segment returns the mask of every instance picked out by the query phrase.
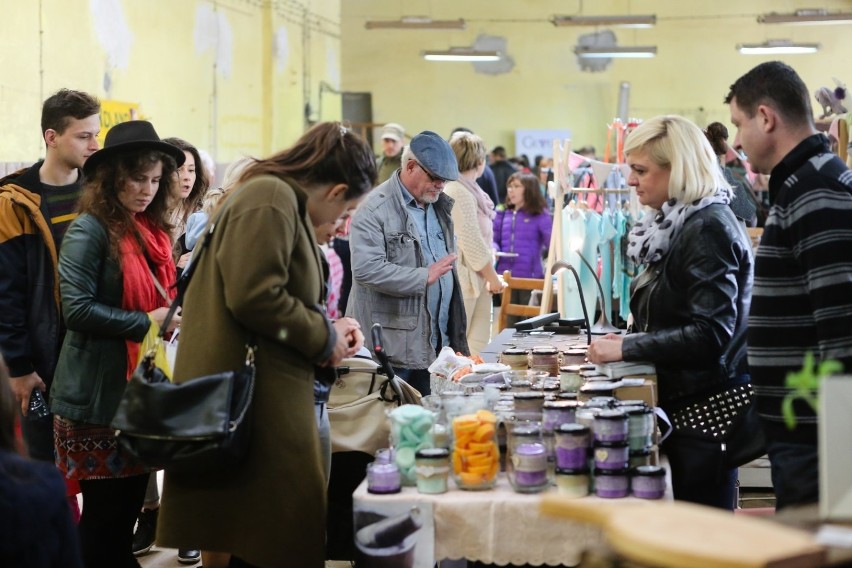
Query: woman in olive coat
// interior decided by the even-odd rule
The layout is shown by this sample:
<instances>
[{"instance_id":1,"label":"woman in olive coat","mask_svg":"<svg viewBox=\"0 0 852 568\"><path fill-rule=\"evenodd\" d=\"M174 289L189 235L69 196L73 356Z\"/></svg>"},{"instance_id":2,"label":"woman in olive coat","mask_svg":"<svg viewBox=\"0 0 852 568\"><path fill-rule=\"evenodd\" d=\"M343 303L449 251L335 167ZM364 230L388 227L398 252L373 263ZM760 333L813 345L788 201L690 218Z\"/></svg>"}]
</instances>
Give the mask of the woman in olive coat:
<instances>
[{"instance_id":1,"label":"woman in olive coat","mask_svg":"<svg viewBox=\"0 0 852 568\"><path fill-rule=\"evenodd\" d=\"M175 548L201 547L205 568L225 566L232 555L236 564L263 567L298 566L324 566L325 489L313 402L313 383L316 365L335 365L361 348L364 339L355 321L346 317L331 324L321 308L323 276L310 218L332 221L351 209L374 184L376 171L369 145L337 123L322 123L309 130L293 147L250 165L213 219L216 228L209 246L197 259L198 265L185 297L181 335L174 375L177 383L205 375L240 368L246 355L246 343L252 336L258 347L256 355L257 375L251 422L252 439L247 460L236 467L199 476L166 472L157 539L158 545Z\"/></svg>"}]
</instances>

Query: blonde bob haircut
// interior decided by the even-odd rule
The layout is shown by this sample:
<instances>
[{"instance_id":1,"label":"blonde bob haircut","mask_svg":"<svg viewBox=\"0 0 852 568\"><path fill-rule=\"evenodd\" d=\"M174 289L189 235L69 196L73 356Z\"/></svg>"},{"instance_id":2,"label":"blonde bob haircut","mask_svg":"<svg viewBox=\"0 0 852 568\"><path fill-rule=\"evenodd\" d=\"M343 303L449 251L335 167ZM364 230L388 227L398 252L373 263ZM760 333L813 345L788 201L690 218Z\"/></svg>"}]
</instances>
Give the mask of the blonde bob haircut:
<instances>
[{"instance_id":1,"label":"blonde bob haircut","mask_svg":"<svg viewBox=\"0 0 852 568\"><path fill-rule=\"evenodd\" d=\"M644 122L627 135L624 150L625 157L635 152L644 152L651 161L661 167L666 167L670 169L668 196L684 203L692 203L717 192L718 188L725 188L730 192L730 186L725 179L715 154L708 140L700 128L686 118L675 115L665 115L652 118Z\"/></svg>"},{"instance_id":2,"label":"blonde bob haircut","mask_svg":"<svg viewBox=\"0 0 852 568\"><path fill-rule=\"evenodd\" d=\"M475 169L485 162L487 150L482 139L478 136L468 132L461 131L454 133L450 139L449 143L457 159L459 172L467 172Z\"/></svg>"}]
</instances>

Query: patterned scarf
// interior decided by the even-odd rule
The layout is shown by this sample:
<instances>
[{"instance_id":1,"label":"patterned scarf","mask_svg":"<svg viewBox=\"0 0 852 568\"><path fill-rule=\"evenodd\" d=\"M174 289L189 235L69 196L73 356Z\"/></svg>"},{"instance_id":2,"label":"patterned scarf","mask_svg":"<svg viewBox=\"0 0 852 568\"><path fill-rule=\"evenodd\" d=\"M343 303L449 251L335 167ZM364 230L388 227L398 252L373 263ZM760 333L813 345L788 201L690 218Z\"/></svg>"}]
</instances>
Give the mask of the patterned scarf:
<instances>
[{"instance_id":1,"label":"patterned scarf","mask_svg":"<svg viewBox=\"0 0 852 568\"><path fill-rule=\"evenodd\" d=\"M128 231L124 236L119 246L123 285L122 309L129 311L137 311L148 312L168 304L156 287L152 279L152 272L172 300L175 296L176 269L171 253L172 247L169 235L157 227L143 214L136 214L134 227L141 237L144 244L144 252L140 247L133 230ZM141 343L126 339L127 355L127 380L131 376L137 364Z\"/></svg>"},{"instance_id":2,"label":"patterned scarf","mask_svg":"<svg viewBox=\"0 0 852 568\"><path fill-rule=\"evenodd\" d=\"M659 211L646 213L644 217L634 226L630 233L626 252L629 258L636 264L653 264L662 259L668 252L673 241L676 237L686 220L698 211L714 203L730 204L731 198L731 189L726 187L719 187L715 194L706 196L695 202L688 204L679 201L675 198L668 200Z\"/></svg>"}]
</instances>

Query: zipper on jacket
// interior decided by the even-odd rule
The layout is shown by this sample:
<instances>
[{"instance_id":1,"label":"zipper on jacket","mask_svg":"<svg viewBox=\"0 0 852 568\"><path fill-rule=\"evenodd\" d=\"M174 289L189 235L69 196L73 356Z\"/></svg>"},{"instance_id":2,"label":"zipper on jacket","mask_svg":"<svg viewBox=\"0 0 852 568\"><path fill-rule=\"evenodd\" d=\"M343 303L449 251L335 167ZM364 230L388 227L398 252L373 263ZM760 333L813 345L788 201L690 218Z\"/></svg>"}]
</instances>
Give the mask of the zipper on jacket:
<instances>
[{"instance_id":1,"label":"zipper on jacket","mask_svg":"<svg viewBox=\"0 0 852 568\"><path fill-rule=\"evenodd\" d=\"M656 286L659 282L660 270L655 269L656 278L649 289L646 298L645 306L646 312L646 319L645 324L643 327L643 332L647 332L650 324L650 303L652 294Z\"/></svg>"}]
</instances>

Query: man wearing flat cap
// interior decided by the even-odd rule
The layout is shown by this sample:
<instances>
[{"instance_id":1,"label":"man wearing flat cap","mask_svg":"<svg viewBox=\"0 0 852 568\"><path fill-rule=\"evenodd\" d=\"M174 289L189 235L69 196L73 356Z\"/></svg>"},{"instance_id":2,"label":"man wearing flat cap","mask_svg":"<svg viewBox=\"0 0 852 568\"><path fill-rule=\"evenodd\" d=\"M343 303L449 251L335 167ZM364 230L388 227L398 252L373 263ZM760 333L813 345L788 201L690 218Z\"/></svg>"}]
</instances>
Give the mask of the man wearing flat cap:
<instances>
[{"instance_id":1,"label":"man wearing flat cap","mask_svg":"<svg viewBox=\"0 0 852 568\"><path fill-rule=\"evenodd\" d=\"M389 179L397 169L401 168L401 161L404 144L404 130L402 126L396 123L386 123L381 132L382 150L382 154L377 161L377 169L378 173L377 184L383 183Z\"/></svg>"},{"instance_id":2,"label":"man wearing flat cap","mask_svg":"<svg viewBox=\"0 0 852 568\"><path fill-rule=\"evenodd\" d=\"M384 349L391 361L397 374L425 395L430 393L428 368L442 347L449 346L455 351L468 354L465 311L454 262L457 258L451 212L453 200L443 193L445 182L457 179L459 174L455 155L447 142L434 132L424 131L414 137L402 153L400 169L370 193L360 206L352 221L350 239L352 255L353 285L347 312L366 328L378 322L383 326ZM369 337L366 346L372 347Z\"/></svg>"}]
</instances>

